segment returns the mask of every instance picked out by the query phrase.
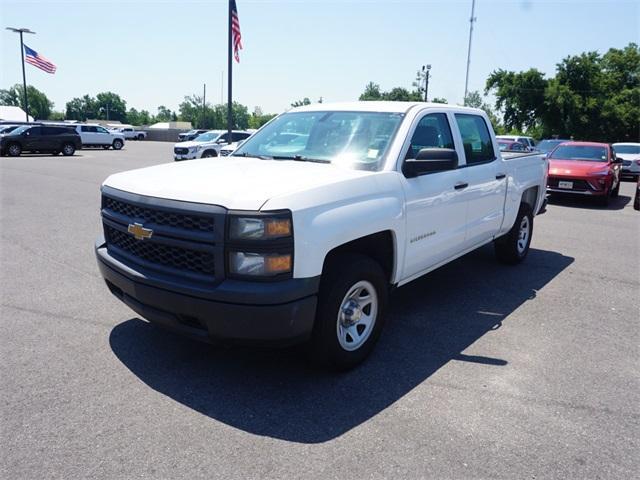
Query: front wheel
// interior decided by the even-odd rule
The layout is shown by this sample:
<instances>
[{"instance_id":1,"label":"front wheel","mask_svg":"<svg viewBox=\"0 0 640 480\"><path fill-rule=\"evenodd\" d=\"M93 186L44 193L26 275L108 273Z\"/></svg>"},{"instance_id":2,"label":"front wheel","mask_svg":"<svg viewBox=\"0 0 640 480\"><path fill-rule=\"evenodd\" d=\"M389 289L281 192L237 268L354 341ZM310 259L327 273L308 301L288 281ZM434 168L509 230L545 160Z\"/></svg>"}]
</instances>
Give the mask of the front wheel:
<instances>
[{"instance_id":1,"label":"front wheel","mask_svg":"<svg viewBox=\"0 0 640 480\"><path fill-rule=\"evenodd\" d=\"M204 152L203 153L201 157L202 158L208 158L217 157L217 152L214 150L208 150Z\"/></svg>"},{"instance_id":2,"label":"front wheel","mask_svg":"<svg viewBox=\"0 0 640 480\"><path fill-rule=\"evenodd\" d=\"M142 141L144 138L144 136L142 135L138 135L137 138L137 140Z\"/></svg>"},{"instance_id":3,"label":"front wheel","mask_svg":"<svg viewBox=\"0 0 640 480\"><path fill-rule=\"evenodd\" d=\"M494 247L497 258L504 263L514 265L524 260L528 253L533 231L533 214L531 208L528 204L522 204L517 215L515 223L508 233L494 241Z\"/></svg>"},{"instance_id":4,"label":"front wheel","mask_svg":"<svg viewBox=\"0 0 640 480\"><path fill-rule=\"evenodd\" d=\"M337 370L346 370L354 367L365 359L372 350L381 332L384 322L388 293L387 279L380 265L372 259L363 255L347 254L334 257L325 268L320 288L317 313L309 351L309 356L313 363Z\"/></svg>"},{"instance_id":5,"label":"front wheel","mask_svg":"<svg viewBox=\"0 0 640 480\"><path fill-rule=\"evenodd\" d=\"M112 144L114 150L119 150L123 147L123 143L122 140L118 139L115 139Z\"/></svg>"}]
</instances>

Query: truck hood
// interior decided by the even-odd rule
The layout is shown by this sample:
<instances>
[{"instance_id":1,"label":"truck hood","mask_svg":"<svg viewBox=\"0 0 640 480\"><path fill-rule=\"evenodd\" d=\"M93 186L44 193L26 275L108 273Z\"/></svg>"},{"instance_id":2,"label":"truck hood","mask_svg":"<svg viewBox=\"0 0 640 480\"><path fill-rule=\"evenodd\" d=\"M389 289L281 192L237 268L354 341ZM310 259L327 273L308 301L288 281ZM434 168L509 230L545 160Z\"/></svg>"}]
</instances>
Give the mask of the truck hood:
<instances>
[{"instance_id":1,"label":"truck hood","mask_svg":"<svg viewBox=\"0 0 640 480\"><path fill-rule=\"evenodd\" d=\"M215 159L195 160L183 163L171 163L114 174L107 178L103 185L127 192L166 199L218 205L231 209L246 210L259 210L270 198L306 189L312 189L373 174L372 172L353 170L340 167L336 165L284 160L264 160L253 158L231 157L219 157Z\"/></svg>"},{"instance_id":2,"label":"truck hood","mask_svg":"<svg viewBox=\"0 0 640 480\"><path fill-rule=\"evenodd\" d=\"M550 159L549 164L549 173L553 175L576 175L581 176L588 175L594 172L598 172L607 169L608 165L606 162L584 161L554 159Z\"/></svg>"}]
</instances>

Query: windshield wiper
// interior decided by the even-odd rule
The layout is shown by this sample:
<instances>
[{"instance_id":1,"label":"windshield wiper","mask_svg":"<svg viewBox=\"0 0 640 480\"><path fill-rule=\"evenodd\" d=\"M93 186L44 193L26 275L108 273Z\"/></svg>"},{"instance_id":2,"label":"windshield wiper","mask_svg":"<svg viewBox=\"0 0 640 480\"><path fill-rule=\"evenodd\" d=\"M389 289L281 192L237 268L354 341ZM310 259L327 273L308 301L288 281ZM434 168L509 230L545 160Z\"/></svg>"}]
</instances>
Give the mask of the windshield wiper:
<instances>
[{"instance_id":1,"label":"windshield wiper","mask_svg":"<svg viewBox=\"0 0 640 480\"><path fill-rule=\"evenodd\" d=\"M316 159L303 156L299 155L295 155L293 156L274 156L271 158L278 160L287 160L302 161L318 163L332 163L328 160L324 159Z\"/></svg>"}]
</instances>

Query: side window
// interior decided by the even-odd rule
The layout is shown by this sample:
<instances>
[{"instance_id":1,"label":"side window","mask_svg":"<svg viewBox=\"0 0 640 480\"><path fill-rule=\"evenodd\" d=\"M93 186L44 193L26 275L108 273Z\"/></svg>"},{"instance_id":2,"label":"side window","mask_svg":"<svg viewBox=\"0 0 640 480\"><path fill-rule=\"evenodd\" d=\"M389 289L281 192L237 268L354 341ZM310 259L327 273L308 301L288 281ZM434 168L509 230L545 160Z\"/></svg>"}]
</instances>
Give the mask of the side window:
<instances>
[{"instance_id":1,"label":"side window","mask_svg":"<svg viewBox=\"0 0 640 480\"><path fill-rule=\"evenodd\" d=\"M88 126L81 126L81 131L84 132L88 132L90 131L90 127Z\"/></svg>"},{"instance_id":2,"label":"side window","mask_svg":"<svg viewBox=\"0 0 640 480\"><path fill-rule=\"evenodd\" d=\"M225 133L218 138L218 141L222 140L223 141L229 143L228 140L228 133L229 132ZM233 135L232 133L232 137L233 139Z\"/></svg>"},{"instance_id":3,"label":"side window","mask_svg":"<svg viewBox=\"0 0 640 480\"><path fill-rule=\"evenodd\" d=\"M101 127L95 127L97 132L100 133L109 133L105 128Z\"/></svg>"},{"instance_id":4,"label":"side window","mask_svg":"<svg viewBox=\"0 0 640 480\"><path fill-rule=\"evenodd\" d=\"M461 133L467 165L489 162L495 160L495 156L488 128L484 120L481 116L470 114L455 114L456 121Z\"/></svg>"},{"instance_id":5,"label":"side window","mask_svg":"<svg viewBox=\"0 0 640 480\"><path fill-rule=\"evenodd\" d=\"M232 135L233 142L235 142L246 139L249 135L250 134L243 133L239 133L233 132Z\"/></svg>"},{"instance_id":6,"label":"side window","mask_svg":"<svg viewBox=\"0 0 640 480\"><path fill-rule=\"evenodd\" d=\"M42 133L42 128L40 127L32 127L26 131L26 134L30 136L39 135L43 134Z\"/></svg>"},{"instance_id":7,"label":"side window","mask_svg":"<svg viewBox=\"0 0 640 480\"><path fill-rule=\"evenodd\" d=\"M453 141L450 127L446 115L442 113L427 114L420 120L412 136L410 145L405 158L416 158L417 153L424 148L443 148L454 149Z\"/></svg>"}]
</instances>

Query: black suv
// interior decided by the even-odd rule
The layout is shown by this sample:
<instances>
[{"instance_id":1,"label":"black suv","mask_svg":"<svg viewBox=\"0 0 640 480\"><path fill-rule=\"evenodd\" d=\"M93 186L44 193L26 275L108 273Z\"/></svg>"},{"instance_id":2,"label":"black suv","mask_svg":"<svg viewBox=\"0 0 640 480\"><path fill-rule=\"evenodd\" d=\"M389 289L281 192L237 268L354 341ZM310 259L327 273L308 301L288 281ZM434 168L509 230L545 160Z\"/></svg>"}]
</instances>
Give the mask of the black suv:
<instances>
[{"instance_id":1,"label":"black suv","mask_svg":"<svg viewBox=\"0 0 640 480\"><path fill-rule=\"evenodd\" d=\"M72 127L45 125L24 125L17 128L8 134L0 137L0 155L18 156L25 151L34 152L51 153L55 155L62 153L66 156L73 155L77 149L81 149L82 145L80 136L74 131Z\"/></svg>"}]
</instances>

